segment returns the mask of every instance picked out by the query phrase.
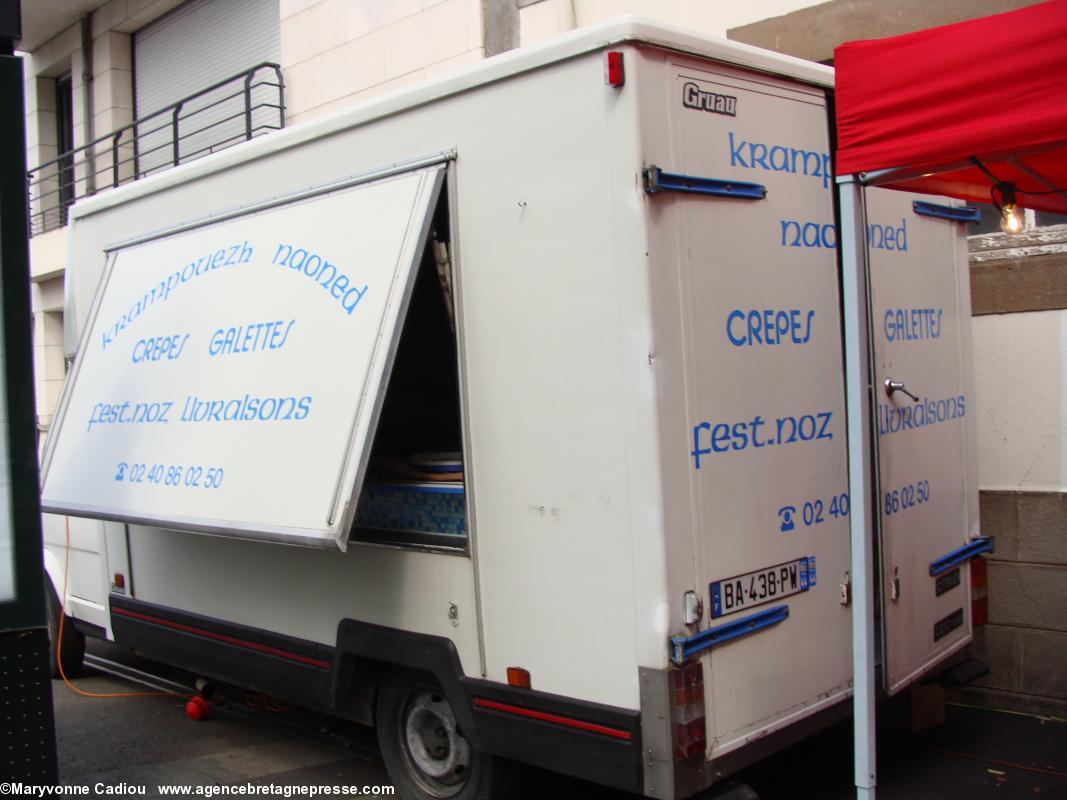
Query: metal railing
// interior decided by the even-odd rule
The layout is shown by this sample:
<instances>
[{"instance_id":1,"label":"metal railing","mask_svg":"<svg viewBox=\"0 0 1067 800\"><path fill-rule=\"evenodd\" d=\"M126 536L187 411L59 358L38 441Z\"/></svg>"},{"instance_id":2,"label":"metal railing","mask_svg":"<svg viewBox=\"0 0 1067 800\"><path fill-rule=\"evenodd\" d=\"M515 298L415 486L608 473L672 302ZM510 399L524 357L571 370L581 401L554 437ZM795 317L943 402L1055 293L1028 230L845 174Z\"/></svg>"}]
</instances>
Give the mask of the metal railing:
<instances>
[{"instance_id":1,"label":"metal railing","mask_svg":"<svg viewBox=\"0 0 1067 800\"><path fill-rule=\"evenodd\" d=\"M33 168L27 175L30 210L30 235L34 236L65 225L69 207L79 199L156 173L283 127L285 123L284 86L280 65L270 62L265 62L217 83Z\"/></svg>"}]
</instances>

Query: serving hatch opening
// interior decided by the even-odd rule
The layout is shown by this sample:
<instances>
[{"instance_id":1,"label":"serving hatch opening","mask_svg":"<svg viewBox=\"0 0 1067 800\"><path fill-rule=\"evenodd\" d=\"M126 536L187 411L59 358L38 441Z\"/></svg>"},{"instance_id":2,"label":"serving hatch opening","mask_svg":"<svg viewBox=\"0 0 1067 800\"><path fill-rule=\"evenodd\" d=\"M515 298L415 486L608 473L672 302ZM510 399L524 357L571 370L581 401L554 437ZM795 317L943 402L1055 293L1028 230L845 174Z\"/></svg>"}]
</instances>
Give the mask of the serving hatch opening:
<instances>
[{"instance_id":1,"label":"serving hatch opening","mask_svg":"<svg viewBox=\"0 0 1067 800\"><path fill-rule=\"evenodd\" d=\"M189 223L112 248L56 415L42 464L42 508L47 511L203 533L345 550L406 315L443 184L446 162L443 158L422 167L358 178Z\"/></svg>"},{"instance_id":2,"label":"serving hatch opening","mask_svg":"<svg viewBox=\"0 0 1067 800\"><path fill-rule=\"evenodd\" d=\"M467 522L464 451L452 260L453 251L447 191L441 193L417 273L376 431L351 538L368 542L449 550L465 550L467 543Z\"/></svg>"}]
</instances>

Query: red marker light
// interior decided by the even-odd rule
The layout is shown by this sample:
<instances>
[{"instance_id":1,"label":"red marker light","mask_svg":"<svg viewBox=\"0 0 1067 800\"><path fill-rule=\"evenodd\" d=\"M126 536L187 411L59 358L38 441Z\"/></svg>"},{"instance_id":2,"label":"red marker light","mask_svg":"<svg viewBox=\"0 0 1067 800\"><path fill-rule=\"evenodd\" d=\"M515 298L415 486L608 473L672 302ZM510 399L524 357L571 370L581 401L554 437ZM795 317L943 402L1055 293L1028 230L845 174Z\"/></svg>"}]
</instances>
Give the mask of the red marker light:
<instances>
[{"instance_id":1,"label":"red marker light","mask_svg":"<svg viewBox=\"0 0 1067 800\"><path fill-rule=\"evenodd\" d=\"M985 625L988 619L988 581L987 562L984 557L977 557L970 562L971 590L972 626Z\"/></svg>"},{"instance_id":2,"label":"red marker light","mask_svg":"<svg viewBox=\"0 0 1067 800\"><path fill-rule=\"evenodd\" d=\"M623 58L623 53L618 51L607 51L605 61L605 76L607 84L614 87L619 87L623 86L625 82L625 78Z\"/></svg>"},{"instance_id":3,"label":"red marker light","mask_svg":"<svg viewBox=\"0 0 1067 800\"><path fill-rule=\"evenodd\" d=\"M527 689L531 688L531 680L529 671L520 667L508 667L507 672L508 684L514 687Z\"/></svg>"}]
</instances>

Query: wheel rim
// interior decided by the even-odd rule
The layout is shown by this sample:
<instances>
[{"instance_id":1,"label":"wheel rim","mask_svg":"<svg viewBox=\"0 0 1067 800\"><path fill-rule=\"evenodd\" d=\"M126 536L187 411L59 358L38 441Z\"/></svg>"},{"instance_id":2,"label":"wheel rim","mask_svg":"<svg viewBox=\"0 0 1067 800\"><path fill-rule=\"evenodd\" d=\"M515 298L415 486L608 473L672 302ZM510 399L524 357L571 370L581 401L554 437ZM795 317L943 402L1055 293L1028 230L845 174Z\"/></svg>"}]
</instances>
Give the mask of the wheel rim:
<instances>
[{"instance_id":1,"label":"wheel rim","mask_svg":"<svg viewBox=\"0 0 1067 800\"><path fill-rule=\"evenodd\" d=\"M422 686L413 689L401 709L400 732L404 753L411 769L411 773L424 791L435 797L447 798L459 794L466 782L471 762L471 750L457 723L454 713L441 690L435 687Z\"/></svg>"}]
</instances>

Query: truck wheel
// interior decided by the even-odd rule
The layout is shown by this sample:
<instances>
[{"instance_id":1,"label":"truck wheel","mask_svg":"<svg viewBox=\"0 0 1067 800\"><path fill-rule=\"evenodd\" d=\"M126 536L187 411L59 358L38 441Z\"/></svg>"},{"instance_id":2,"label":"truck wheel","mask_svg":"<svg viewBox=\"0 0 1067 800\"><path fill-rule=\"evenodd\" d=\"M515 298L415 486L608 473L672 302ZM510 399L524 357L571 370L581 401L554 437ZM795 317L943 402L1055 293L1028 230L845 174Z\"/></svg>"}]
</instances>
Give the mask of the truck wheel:
<instances>
[{"instance_id":1,"label":"truck wheel","mask_svg":"<svg viewBox=\"0 0 1067 800\"><path fill-rule=\"evenodd\" d=\"M46 589L46 611L49 640L50 674L53 679L62 678L57 661L57 650L62 661L63 671L68 677L74 677L80 670L83 662L85 649L85 636L74 628L72 617L66 616L63 623L62 640L62 647L58 648L59 640L59 621L62 611L55 591L49 580Z\"/></svg>"},{"instance_id":2,"label":"truck wheel","mask_svg":"<svg viewBox=\"0 0 1067 800\"><path fill-rule=\"evenodd\" d=\"M376 710L376 723L382 759L401 797L410 800L484 800L501 797L507 764L492 756L475 750L468 742L444 693L434 678L424 673L405 670L389 674L379 688Z\"/></svg>"}]
</instances>

